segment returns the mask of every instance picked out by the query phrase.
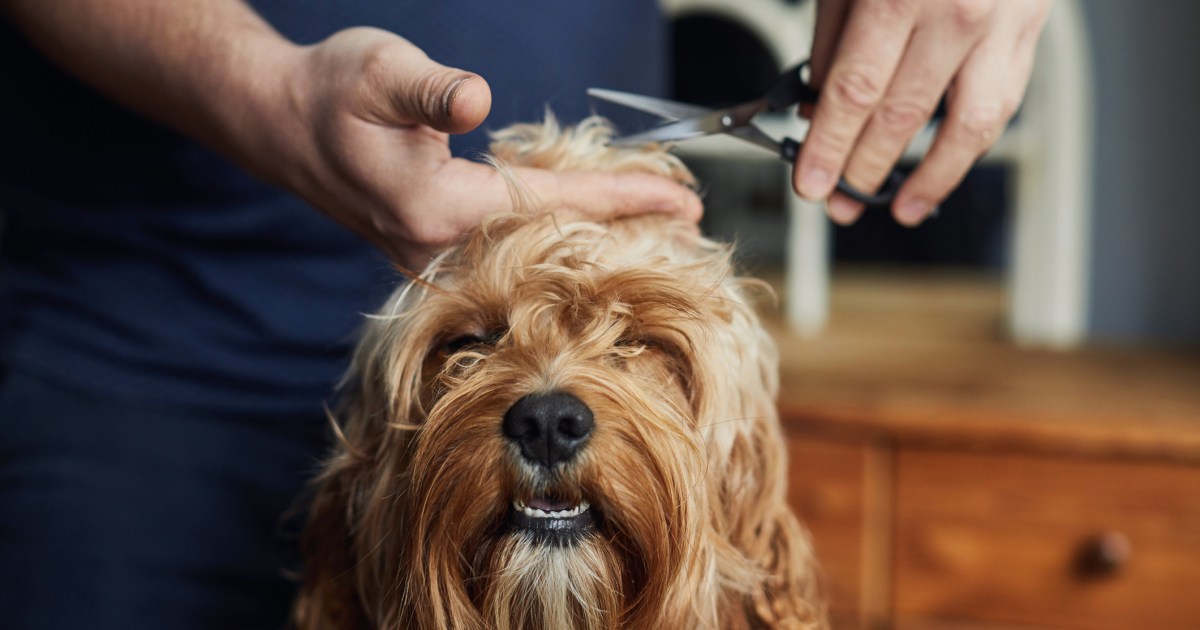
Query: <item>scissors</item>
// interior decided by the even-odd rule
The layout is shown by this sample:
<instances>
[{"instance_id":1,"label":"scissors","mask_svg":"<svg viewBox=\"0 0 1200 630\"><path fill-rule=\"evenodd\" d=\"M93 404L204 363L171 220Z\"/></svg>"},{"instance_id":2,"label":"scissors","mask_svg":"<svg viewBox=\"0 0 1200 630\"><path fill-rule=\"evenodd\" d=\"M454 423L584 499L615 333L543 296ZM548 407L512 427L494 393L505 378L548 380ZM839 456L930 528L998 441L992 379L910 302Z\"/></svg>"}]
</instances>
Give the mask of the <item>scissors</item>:
<instances>
[{"instance_id":1,"label":"scissors","mask_svg":"<svg viewBox=\"0 0 1200 630\"><path fill-rule=\"evenodd\" d=\"M587 93L589 97L663 118L663 123L648 130L612 139L613 146L634 146L657 142L674 142L718 134L726 134L774 152L784 161L795 162L803 144L788 136L776 141L754 124L753 118L762 112L777 112L797 104L816 103L820 92L806 84L801 74L809 62L805 61L780 74L762 98L725 108L718 109L599 88L588 88ZM856 189L842 177L837 184L838 191L868 206L885 206L891 203L904 180L904 176L893 170L878 193L870 194Z\"/></svg>"}]
</instances>

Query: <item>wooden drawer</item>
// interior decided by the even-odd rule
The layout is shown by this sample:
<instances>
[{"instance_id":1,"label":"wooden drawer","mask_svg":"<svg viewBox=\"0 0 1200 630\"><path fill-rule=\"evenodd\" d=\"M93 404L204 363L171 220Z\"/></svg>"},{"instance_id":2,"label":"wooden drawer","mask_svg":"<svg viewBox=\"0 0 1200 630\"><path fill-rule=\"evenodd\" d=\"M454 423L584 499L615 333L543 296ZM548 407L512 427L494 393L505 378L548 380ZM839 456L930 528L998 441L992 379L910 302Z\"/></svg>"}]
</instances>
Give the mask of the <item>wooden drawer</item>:
<instances>
[{"instance_id":1,"label":"wooden drawer","mask_svg":"<svg viewBox=\"0 0 1200 630\"><path fill-rule=\"evenodd\" d=\"M902 449L897 455L894 554L894 609L899 627L915 627L927 619L971 619L992 623L1106 630L1200 628L1200 467L1177 465ZM1105 572L1089 550L1091 541L1107 533L1119 549L1122 539L1128 543L1128 555L1118 567Z\"/></svg>"},{"instance_id":2,"label":"wooden drawer","mask_svg":"<svg viewBox=\"0 0 1200 630\"><path fill-rule=\"evenodd\" d=\"M789 485L789 501L811 534L835 625L840 630L862 627L862 619L886 617L886 602L879 602L879 592L886 591L887 568L885 556L876 551L877 541L886 540L886 515L877 514L886 507L891 489L876 482L880 451L862 444L844 443L794 436L789 439L790 476ZM866 576L873 576L875 581L865 580Z\"/></svg>"}]
</instances>

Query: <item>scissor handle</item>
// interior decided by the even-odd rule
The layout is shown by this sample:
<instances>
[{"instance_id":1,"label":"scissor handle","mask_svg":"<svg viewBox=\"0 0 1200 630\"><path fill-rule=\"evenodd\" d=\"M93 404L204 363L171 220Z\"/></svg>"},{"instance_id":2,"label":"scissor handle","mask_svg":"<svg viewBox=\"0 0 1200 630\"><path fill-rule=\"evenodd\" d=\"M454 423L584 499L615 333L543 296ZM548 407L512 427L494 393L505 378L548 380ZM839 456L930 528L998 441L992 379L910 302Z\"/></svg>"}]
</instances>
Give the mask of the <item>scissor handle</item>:
<instances>
[{"instance_id":1,"label":"scissor handle","mask_svg":"<svg viewBox=\"0 0 1200 630\"><path fill-rule=\"evenodd\" d=\"M840 178L836 187L838 191L859 202L871 207L886 206L891 204L906 178L899 170L893 170L889 175L878 192L871 194L862 192L847 182L844 178ZM781 139L781 149L780 156L784 161L795 163L798 157L802 143L788 137Z\"/></svg>"},{"instance_id":2,"label":"scissor handle","mask_svg":"<svg viewBox=\"0 0 1200 630\"><path fill-rule=\"evenodd\" d=\"M809 61L806 60L782 73L774 82L764 96L768 111L778 111L799 103L815 103L819 95L818 91L806 84L801 76L804 68L809 65Z\"/></svg>"},{"instance_id":3,"label":"scissor handle","mask_svg":"<svg viewBox=\"0 0 1200 630\"><path fill-rule=\"evenodd\" d=\"M906 179L904 175L897 170L892 170L878 192L871 194L864 193L847 182L844 178L840 178L837 186L837 190L857 201L869 206L877 207L881 206L885 207L890 205Z\"/></svg>"}]
</instances>

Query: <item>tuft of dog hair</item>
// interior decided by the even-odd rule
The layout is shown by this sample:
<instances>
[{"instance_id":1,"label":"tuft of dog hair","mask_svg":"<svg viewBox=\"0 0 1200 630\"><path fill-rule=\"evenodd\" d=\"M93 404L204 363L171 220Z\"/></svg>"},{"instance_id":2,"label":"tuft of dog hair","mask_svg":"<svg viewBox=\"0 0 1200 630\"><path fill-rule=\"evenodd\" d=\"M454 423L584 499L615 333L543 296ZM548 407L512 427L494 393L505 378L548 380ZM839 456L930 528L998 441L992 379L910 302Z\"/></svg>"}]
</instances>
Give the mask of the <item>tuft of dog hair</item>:
<instances>
[{"instance_id":1,"label":"tuft of dog hair","mask_svg":"<svg viewBox=\"0 0 1200 630\"><path fill-rule=\"evenodd\" d=\"M370 316L344 387L336 450L317 482L306 539L306 570L293 618L300 628L545 629L827 628L808 536L785 502L786 450L776 410L777 350L753 309L746 280L733 276L730 247L701 237L689 223L648 216L601 223L571 219L539 204L512 175L511 166L604 172L647 172L693 184L689 170L663 148L611 149L612 127L597 117L563 130L550 116L542 125L516 125L493 135L492 160L510 180L517 212L490 219L395 293L380 313ZM585 410L592 429L563 461L535 461L504 425L519 402L532 396L563 396Z\"/></svg>"}]
</instances>

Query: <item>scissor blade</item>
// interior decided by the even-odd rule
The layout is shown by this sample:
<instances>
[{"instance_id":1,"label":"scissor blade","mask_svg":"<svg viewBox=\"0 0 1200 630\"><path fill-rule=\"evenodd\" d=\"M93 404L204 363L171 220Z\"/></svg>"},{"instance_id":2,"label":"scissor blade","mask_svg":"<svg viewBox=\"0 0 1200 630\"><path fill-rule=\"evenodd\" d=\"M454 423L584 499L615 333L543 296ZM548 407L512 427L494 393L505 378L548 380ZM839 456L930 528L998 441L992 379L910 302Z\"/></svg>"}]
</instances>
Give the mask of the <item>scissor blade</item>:
<instances>
[{"instance_id":1,"label":"scissor blade","mask_svg":"<svg viewBox=\"0 0 1200 630\"><path fill-rule=\"evenodd\" d=\"M641 132L612 139L611 144L615 146L635 146L650 143L659 143L679 141L713 134L713 133L702 125L703 121L696 119L686 119L673 122L669 122L654 128Z\"/></svg>"},{"instance_id":2,"label":"scissor blade","mask_svg":"<svg viewBox=\"0 0 1200 630\"><path fill-rule=\"evenodd\" d=\"M729 135L764 148L777 154L781 154L782 143L772 138L764 132L755 124L750 123L744 126L736 128L730 131Z\"/></svg>"},{"instance_id":3,"label":"scissor blade","mask_svg":"<svg viewBox=\"0 0 1200 630\"><path fill-rule=\"evenodd\" d=\"M702 116L712 111L710 108L668 100L600 88L590 88L586 91L589 97L620 105L628 108L651 114L673 121L688 118Z\"/></svg>"},{"instance_id":4,"label":"scissor blade","mask_svg":"<svg viewBox=\"0 0 1200 630\"><path fill-rule=\"evenodd\" d=\"M728 133L750 124L753 117L765 107L764 101L756 101L719 110L711 110L704 115L666 123L646 131L615 139L612 144L619 146L628 146L650 142L666 142L679 141L709 135Z\"/></svg>"}]
</instances>

